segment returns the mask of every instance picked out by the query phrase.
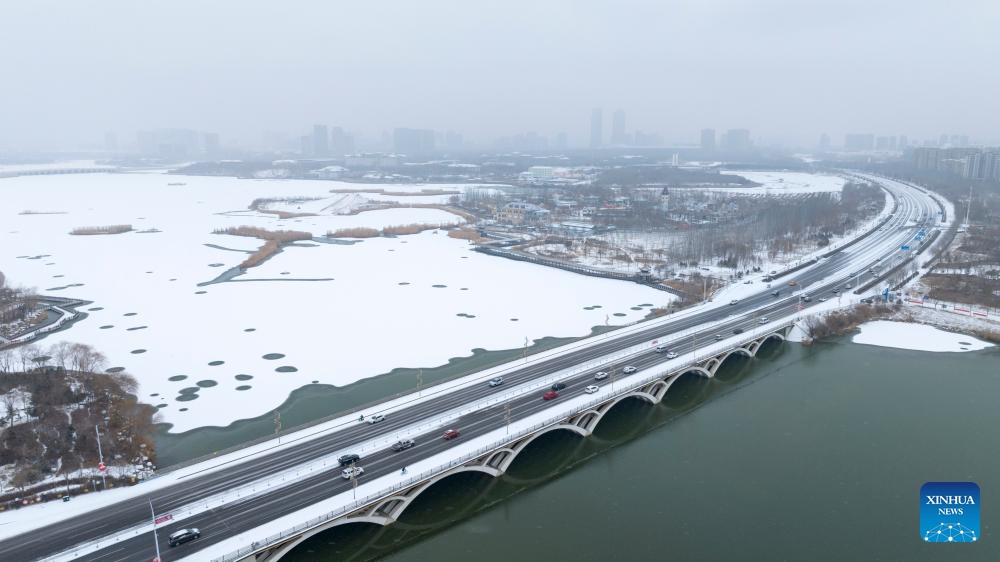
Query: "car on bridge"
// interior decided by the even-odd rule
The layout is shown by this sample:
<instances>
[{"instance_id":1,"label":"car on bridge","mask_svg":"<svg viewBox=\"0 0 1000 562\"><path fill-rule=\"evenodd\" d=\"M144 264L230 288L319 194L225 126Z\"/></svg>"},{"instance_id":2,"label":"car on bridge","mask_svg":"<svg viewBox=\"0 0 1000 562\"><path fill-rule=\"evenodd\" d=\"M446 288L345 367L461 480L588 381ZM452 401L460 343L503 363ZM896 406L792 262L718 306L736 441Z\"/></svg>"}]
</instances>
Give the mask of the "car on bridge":
<instances>
[{"instance_id":1,"label":"car on bridge","mask_svg":"<svg viewBox=\"0 0 1000 562\"><path fill-rule=\"evenodd\" d=\"M596 393L599 389L600 388L596 385L590 385L586 387L584 391L589 394L591 394Z\"/></svg>"},{"instance_id":2,"label":"car on bridge","mask_svg":"<svg viewBox=\"0 0 1000 562\"><path fill-rule=\"evenodd\" d=\"M738 328L733 329L733 334L740 334L744 332L745 331L741 328L737 327Z\"/></svg>"},{"instance_id":3,"label":"car on bridge","mask_svg":"<svg viewBox=\"0 0 1000 562\"><path fill-rule=\"evenodd\" d=\"M607 379L609 375L607 372L602 371L595 373L594 379L597 380L602 380Z\"/></svg>"},{"instance_id":4,"label":"car on bridge","mask_svg":"<svg viewBox=\"0 0 1000 562\"><path fill-rule=\"evenodd\" d=\"M551 386L551 390L554 391L559 391L565 389L567 385L563 383L559 382L557 382Z\"/></svg>"},{"instance_id":5,"label":"car on bridge","mask_svg":"<svg viewBox=\"0 0 1000 562\"><path fill-rule=\"evenodd\" d=\"M369 424L374 424L385 420L385 416L381 414L375 414L370 416L367 420Z\"/></svg>"},{"instance_id":6,"label":"car on bridge","mask_svg":"<svg viewBox=\"0 0 1000 562\"><path fill-rule=\"evenodd\" d=\"M543 400L548 401L552 400L558 397L559 396L558 392L551 390L549 390L543 394Z\"/></svg>"},{"instance_id":7,"label":"car on bridge","mask_svg":"<svg viewBox=\"0 0 1000 562\"><path fill-rule=\"evenodd\" d=\"M771 292L772 296L777 297L780 295L780 290L775 290Z\"/></svg>"},{"instance_id":8,"label":"car on bridge","mask_svg":"<svg viewBox=\"0 0 1000 562\"><path fill-rule=\"evenodd\" d=\"M629 365L628 365L623 368L623 373L625 374L629 374L637 372L637 368L633 366Z\"/></svg>"},{"instance_id":9,"label":"car on bridge","mask_svg":"<svg viewBox=\"0 0 1000 562\"><path fill-rule=\"evenodd\" d=\"M764 316L759 319L758 323L761 325L767 324L769 321L768 317Z\"/></svg>"},{"instance_id":10,"label":"car on bridge","mask_svg":"<svg viewBox=\"0 0 1000 562\"><path fill-rule=\"evenodd\" d=\"M392 450L398 452L408 449L414 446L415 442L411 439L404 439L399 441L398 441L392 445Z\"/></svg>"},{"instance_id":11,"label":"car on bridge","mask_svg":"<svg viewBox=\"0 0 1000 562\"><path fill-rule=\"evenodd\" d=\"M720 341L723 339L723 335L721 334L716 334L714 337L715 341Z\"/></svg>"},{"instance_id":12,"label":"car on bridge","mask_svg":"<svg viewBox=\"0 0 1000 562\"><path fill-rule=\"evenodd\" d=\"M347 468L342 471L341 475L343 479L348 480L360 477L364 473L364 469L359 466L352 466Z\"/></svg>"},{"instance_id":13,"label":"car on bridge","mask_svg":"<svg viewBox=\"0 0 1000 562\"><path fill-rule=\"evenodd\" d=\"M666 354L666 358L669 359L674 359L678 357L678 354L675 352L671 351Z\"/></svg>"},{"instance_id":14,"label":"car on bridge","mask_svg":"<svg viewBox=\"0 0 1000 562\"><path fill-rule=\"evenodd\" d=\"M341 467L351 465L355 463L360 460L360 456L356 454L346 454L338 457L338 462Z\"/></svg>"},{"instance_id":15,"label":"car on bridge","mask_svg":"<svg viewBox=\"0 0 1000 562\"><path fill-rule=\"evenodd\" d=\"M503 377L498 377L491 379L488 384L491 387L496 387L502 385L504 381Z\"/></svg>"},{"instance_id":16,"label":"car on bridge","mask_svg":"<svg viewBox=\"0 0 1000 562\"><path fill-rule=\"evenodd\" d=\"M797 281L793 280L789 280L787 284L790 286L797 286Z\"/></svg>"},{"instance_id":17,"label":"car on bridge","mask_svg":"<svg viewBox=\"0 0 1000 562\"><path fill-rule=\"evenodd\" d=\"M197 528L185 528L170 534L168 538L170 547L174 547L181 544L194 540L200 537L200 530Z\"/></svg>"},{"instance_id":18,"label":"car on bridge","mask_svg":"<svg viewBox=\"0 0 1000 562\"><path fill-rule=\"evenodd\" d=\"M460 431L456 429L449 429L444 432L443 437L444 440L450 440L456 438L460 436Z\"/></svg>"},{"instance_id":19,"label":"car on bridge","mask_svg":"<svg viewBox=\"0 0 1000 562\"><path fill-rule=\"evenodd\" d=\"M732 305L737 305L739 301L738 299L732 299L729 304Z\"/></svg>"}]
</instances>

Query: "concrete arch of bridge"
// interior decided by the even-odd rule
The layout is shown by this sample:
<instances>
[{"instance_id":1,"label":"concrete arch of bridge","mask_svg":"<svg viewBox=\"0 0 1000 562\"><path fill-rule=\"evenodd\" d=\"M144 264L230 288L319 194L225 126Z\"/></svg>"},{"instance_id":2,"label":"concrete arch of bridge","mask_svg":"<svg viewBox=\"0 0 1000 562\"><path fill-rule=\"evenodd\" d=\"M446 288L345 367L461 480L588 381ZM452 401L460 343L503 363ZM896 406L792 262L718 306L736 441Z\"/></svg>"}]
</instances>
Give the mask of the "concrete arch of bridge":
<instances>
[{"instance_id":1,"label":"concrete arch of bridge","mask_svg":"<svg viewBox=\"0 0 1000 562\"><path fill-rule=\"evenodd\" d=\"M481 472L493 477L499 476L500 472L488 466L476 465L461 465L441 473L426 481L401 493L389 496L376 503L362 509L358 514L335 519L309 530L288 543L284 543L266 556L257 558L257 562L275 562L291 551L297 546L312 536L335 527L355 523L365 523L386 526L396 521L405 509L411 505L413 501L429 488L447 478L461 473L472 472ZM390 513L382 515L378 514L385 506L390 506Z\"/></svg>"}]
</instances>

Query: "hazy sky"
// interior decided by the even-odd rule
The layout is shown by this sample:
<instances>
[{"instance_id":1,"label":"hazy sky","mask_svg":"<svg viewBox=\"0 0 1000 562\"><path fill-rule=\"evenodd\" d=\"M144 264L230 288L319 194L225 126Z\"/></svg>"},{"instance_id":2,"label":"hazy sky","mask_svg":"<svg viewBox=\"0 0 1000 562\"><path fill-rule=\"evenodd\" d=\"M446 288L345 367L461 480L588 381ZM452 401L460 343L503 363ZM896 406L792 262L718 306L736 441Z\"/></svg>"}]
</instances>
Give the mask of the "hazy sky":
<instances>
[{"instance_id":1,"label":"hazy sky","mask_svg":"<svg viewBox=\"0 0 1000 562\"><path fill-rule=\"evenodd\" d=\"M176 127L220 132L224 138L256 143L265 129L302 134L314 123L336 124L373 136L398 126L456 130L476 140L532 130L547 135L566 130L572 142L585 143L592 107L604 107L606 134L615 108L627 111L627 129L659 133L669 140L696 140L698 128L750 128L755 140L814 142L824 130L839 144L845 131L908 135L914 139L960 132L982 140L1000 140L1000 0L878 0L619 0L305 1L4 0L0 2L0 147L74 147L86 142L101 144L104 131L114 131L127 143L137 129Z\"/></svg>"}]
</instances>

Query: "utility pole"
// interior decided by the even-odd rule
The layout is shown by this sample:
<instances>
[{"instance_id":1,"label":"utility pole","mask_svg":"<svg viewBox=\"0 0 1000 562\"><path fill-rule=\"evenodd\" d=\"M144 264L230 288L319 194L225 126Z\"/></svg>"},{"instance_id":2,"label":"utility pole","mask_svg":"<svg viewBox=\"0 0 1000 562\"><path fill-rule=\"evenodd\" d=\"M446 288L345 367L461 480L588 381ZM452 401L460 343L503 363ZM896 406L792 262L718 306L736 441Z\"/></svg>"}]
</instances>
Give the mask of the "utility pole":
<instances>
[{"instance_id":1,"label":"utility pole","mask_svg":"<svg viewBox=\"0 0 1000 562\"><path fill-rule=\"evenodd\" d=\"M528 344L529 342L528 337L526 336L524 341L523 354L523 358L526 363L526 361Z\"/></svg>"},{"instance_id":2,"label":"utility pole","mask_svg":"<svg viewBox=\"0 0 1000 562\"><path fill-rule=\"evenodd\" d=\"M274 418L275 429L274 433L278 436L278 440L280 444L280 438L281 424L280 411L276 410Z\"/></svg>"},{"instance_id":3,"label":"utility pole","mask_svg":"<svg viewBox=\"0 0 1000 562\"><path fill-rule=\"evenodd\" d=\"M353 497L356 501L357 477L357 467L355 462L352 466L351 478L353 489Z\"/></svg>"},{"instance_id":4,"label":"utility pole","mask_svg":"<svg viewBox=\"0 0 1000 562\"><path fill-rule=\"evenodd\" d=\"M417 379L417 383L418 397L422 396L421 395L422 389L422 368L420 368L419 370L418 368Z\"/></svg>"},{"instance_id":5,"label":"utility pole","mask_svg":"<svg viewBox=\"0 0 1000 562\"><path fill-rule=\"evenodd\" d=\"M152 498L148 499L151 511L151 515L153 524L154 545L155 545L156 557L154 558L154 562L160 562L160 552L158 542L158 537L156 531L156 518L151 499Z\"/></svg>"},{"instance_id":6,"label":"utility pole","mask_svg":"<svg viewBox=\"0 0 1000 562\"><path fill-rule=\"evenodd\" d=\"M99 425L95 425L95 430L97 437L97 442L99 454L99 469L101 473L102 479L102 489L106 489L106 481L105 470L101 469L105 466L103 460L103 455L100 440Z\"/></svg>"}]
</instances>

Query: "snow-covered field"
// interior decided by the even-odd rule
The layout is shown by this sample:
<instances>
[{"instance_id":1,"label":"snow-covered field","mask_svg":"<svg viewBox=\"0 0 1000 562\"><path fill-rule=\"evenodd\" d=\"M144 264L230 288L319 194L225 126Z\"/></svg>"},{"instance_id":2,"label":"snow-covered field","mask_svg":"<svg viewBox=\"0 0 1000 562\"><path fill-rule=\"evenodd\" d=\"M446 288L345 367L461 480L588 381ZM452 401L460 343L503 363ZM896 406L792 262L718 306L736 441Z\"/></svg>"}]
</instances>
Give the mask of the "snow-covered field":
<instances>
[{"instance_id":1,"label":"snow-covered field","mask_svg":"<svg viewBox=\"0 0 1000 562\"><path fill-rule=\"evenodd\" d=\"M992 344L964 335L945 331L928 325L889 321L874 321L863 324L859 327L860 332L851 339L855 343L912 350L940 352L951 352L974 351L992 347Z\"/></svg>"},{"instance_id":2,"label":"snow-covered field","mask_svg":"<svg viewBox=\"0 0 1000 562\"><path fill-rule=\"evenodd\" d=\"M36 287L41 293L92 300L87 318L66 331L40 341L44 347L62 339L90 344L108 356L108 367L122 367L140 380L140 398L160 407L161 418L180 431L262 415L280 405L292 390L313 382L344 385L400 367L434 367L476 349L512 349L544 336L585 336L594 325L618 325L640 320L651 306L664 306L670 295L635 284L599 279L470 252L467 242L449 238L443 230L410 236L368 239L352 245L307 242L291 247L232 282L198 286L241 262L262 241L212 233L216 229L247 224L274 230L308 230L318 237L330 230L359 226L380 227L412 223L456 224L464 219L436 209L389 209L348 216L326 215L286 219L246 210L253 198L330 197L329 190L350 185L327 181L263 180L147 174L91 174L0 179L0 268L12 284ZM159 231L92 236L69 236L73 227L130 224L137 230ZM390 192L405 189L398 185L372 185ZM65 214L21 215L25 209Z\"/></svg>"},{"instance_id":3,"label":"snow-covered field","mask_svg":"<svg viewBox=\"0 0 1000 562\"><path fill-rule=\"evenodd\" d=\"M705 188L704 191L723 191L727 193L734 193L752 195L785 195L827 192L840 192L846 182L845 178L839 176L783 171L766 172L756 171L724 171L720 173L740 176L762 185L758 187L736 188L727 187L711 188Z\"/></svg>"}]
</instances>

